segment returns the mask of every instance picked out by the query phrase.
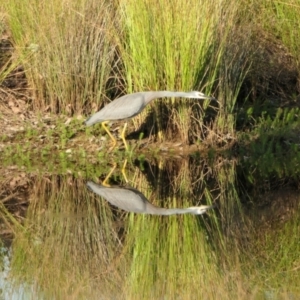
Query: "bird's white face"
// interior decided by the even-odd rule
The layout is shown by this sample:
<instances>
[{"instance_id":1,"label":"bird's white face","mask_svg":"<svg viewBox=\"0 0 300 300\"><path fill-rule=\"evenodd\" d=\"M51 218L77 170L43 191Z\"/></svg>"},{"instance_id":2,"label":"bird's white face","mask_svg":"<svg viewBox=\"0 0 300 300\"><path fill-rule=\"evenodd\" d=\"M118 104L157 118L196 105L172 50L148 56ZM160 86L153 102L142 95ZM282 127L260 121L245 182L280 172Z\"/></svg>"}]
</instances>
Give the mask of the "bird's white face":
<instances>
[{"instance_id":1,"label":"bird's white face","mask_svg":"<svg viewBox=\"0 0 300 300\"><path fill-rule=\"evenodd\" d=\"M202 206L189 207L189 210L191 210L191 213L197 215L199 215L204 213L208 210L213 208L215 206L211 205L213 206L200 205Z\"/></svg>"},{"instance_id":2,"label":"bird's white face","mask_svg":"<svg viewBox=\"0 0 300 300\"><path fill-rule=\"evenodd\" d=\"M190 95L189 98L200 99L212 99L213 97L208 96L201 92L197 91L193 91L189 93L191 94Z\"/></svg>"}]
</instances>

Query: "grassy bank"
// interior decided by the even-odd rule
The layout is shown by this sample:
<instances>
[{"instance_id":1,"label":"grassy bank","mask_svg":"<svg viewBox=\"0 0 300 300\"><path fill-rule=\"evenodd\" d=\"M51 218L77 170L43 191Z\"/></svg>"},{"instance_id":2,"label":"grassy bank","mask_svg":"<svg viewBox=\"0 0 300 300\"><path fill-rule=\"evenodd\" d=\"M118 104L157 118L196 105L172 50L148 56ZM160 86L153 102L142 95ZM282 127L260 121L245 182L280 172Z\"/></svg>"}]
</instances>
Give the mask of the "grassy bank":
<instances>
[{"instance_id":1,"label":"grassy bank","mask_svg":"<svg viewBox=\"0 0 300 300\"><path fill-rule=\"evenodd\" d=\"M83 114L87 116L118 96L127 93L143 90L200 90L217 98L219 103L214 103L174 99L157 101L131 123L130 130L154 141L179 140L184 144L203 144L218 147L232 144L237 138L237 130L250 130L265 118L274 119L274 110L283 106L289 108L298 104L299 24L297 17L300 9L295 1L244 1L220 0L216 2L191 0L187 1L140 1L122 0L109 3L90 0L62 1L43 1L27 0L22 2L10 0L4 3L0 23L0 33L3 38L2 46L0 69L0 80L2 88L1 106L13 115L25 115L23 119L30 119L24 112L29 110L35 115L47 112L71 116ZM18 84L21 74L23 78L22 88ZM18 66L18 72L10 71Z\"/></svg>"}]
</instances>

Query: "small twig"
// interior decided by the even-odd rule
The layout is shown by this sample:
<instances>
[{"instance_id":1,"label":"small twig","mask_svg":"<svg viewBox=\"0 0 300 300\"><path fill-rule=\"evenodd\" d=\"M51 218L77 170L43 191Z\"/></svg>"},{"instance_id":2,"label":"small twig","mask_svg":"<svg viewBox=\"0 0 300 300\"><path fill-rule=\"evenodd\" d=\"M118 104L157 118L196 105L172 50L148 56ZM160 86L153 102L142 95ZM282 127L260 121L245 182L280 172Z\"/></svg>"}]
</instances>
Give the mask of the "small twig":
<instances>
[{"instance_id":1,"label":"small twig","mask_svg":"<svg viewBox=\"0 0 300 300\"><path fill-rule=\"evenodd\" d=\"M17 195L17 193L15 193L13 194L8 196L1 200L0 200L3 204L4 203L8 201Z\"/></svg>"}]
</instances>

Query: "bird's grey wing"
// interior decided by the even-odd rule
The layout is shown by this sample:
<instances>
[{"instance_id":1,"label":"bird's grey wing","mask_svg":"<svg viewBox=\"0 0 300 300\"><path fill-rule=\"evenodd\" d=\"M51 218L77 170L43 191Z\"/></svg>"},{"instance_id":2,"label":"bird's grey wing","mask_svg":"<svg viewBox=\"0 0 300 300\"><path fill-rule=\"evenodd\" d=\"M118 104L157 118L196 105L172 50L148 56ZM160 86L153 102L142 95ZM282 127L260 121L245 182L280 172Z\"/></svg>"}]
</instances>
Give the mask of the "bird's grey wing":
<instances>
[{"instance_id":1,"label":"bird's grey wing","mask_svg":"<svg viewBox=\"0 0 300 300\"><path fill-rule=\"evenodd\" d=\"M113 205L118 207L124 210L129 212L144 213L146 212L147 203L147 199L138 191L134 189L130 189L118 187L108 187L96 184L90 181L86 184L92 191L104 198Z\"/></svg>"},{"instance_id":2,"label":"bird's grey wing","mask_svg":"<svg viewBox=\"0 0 300 300\"><path fill-rule=\"evenodd\" d=\"M98 112L98 117L105 121L106 120L121 120L130 118L136 115L142 111L145 106L145 103L143 93L134 93L136 94L132 94L126 95L115 100L111 102Z\"/></svg>"}]
</instances>

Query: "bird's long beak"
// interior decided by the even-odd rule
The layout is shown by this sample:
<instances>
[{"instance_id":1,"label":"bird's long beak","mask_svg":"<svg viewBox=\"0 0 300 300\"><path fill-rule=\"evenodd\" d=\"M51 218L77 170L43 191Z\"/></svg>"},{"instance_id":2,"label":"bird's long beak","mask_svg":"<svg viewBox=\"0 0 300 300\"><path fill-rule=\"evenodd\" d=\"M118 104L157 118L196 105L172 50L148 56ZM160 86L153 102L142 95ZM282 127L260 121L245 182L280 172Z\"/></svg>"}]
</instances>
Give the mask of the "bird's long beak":
<instances>
[{"instance_id":1,"label":"bird's long beak","mask_svg":"<svg viewBox=\"0 0 300 300\"><path fill-rule=\"evenodd\" d=\"M215 204L211 205L210 206L208 205L203 205L200 207L206 210L206 211L212 209L216 207L216 205Z\"/></svg>"},{"instance_id":2,"label":"bird's long beak","mask_svg":"<svg viewBox=\"0 0 300 300\"><path fill-rule=\"evenodd\" d=\"M211 96L210 96L203 94L202 98L203 96L203 99L206 99L218 101L215 97Z\"/></svg>"},{"instance_id":3,"label":"bird's long beak","mask_svg":"<svg viewBox=\"0 0 300 300\"><path fill-rule=\"evenodd\" d=\"M212 96L206 96L208 97L203 99L208 99L212 101L214 101L218 103L219 103L218 99Z\"/></svg>"},{"instance_id":4,"label":"bird's long beak","mask_svg":"<svg viewBox=\"0 0 300 300\"><path fill-rule=\"evenodd\" d=\"M218 101L216 98L212 96L208 96L204 95L205 100L206 99Z\"/></svg>"}]
</instances>

